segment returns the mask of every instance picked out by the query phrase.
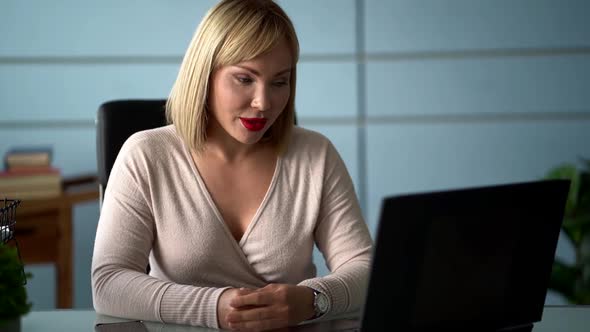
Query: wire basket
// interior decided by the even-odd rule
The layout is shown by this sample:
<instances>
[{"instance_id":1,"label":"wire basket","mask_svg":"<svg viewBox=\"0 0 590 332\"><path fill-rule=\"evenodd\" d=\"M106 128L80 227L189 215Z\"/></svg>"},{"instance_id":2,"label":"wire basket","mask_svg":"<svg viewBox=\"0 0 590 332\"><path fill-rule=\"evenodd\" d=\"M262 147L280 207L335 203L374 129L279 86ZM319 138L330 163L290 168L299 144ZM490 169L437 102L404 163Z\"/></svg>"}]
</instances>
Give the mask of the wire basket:
<instances>
[{"instance_id":1,"label":"wire basket","mask_svg":"<svg viewBox=\"0 0 590 332\"><path fill-rule=\"evenodd\" d=\"M5 243L14 238L14 234L16 221L16 209L21 201L17 200L3 199L4 206L0 208L0 242Z\"/></svg>"},{"instance_id":2,"label":"wire basket","mask_svg":"<svg viewBox=\"0 0 590 332\"><path fill-rule=\"evenodd\" d=\"M3 201L3 206L4 207L0 206L0 244L7 244L11 240L13 240L15 244L19 260L21 267L23 284L26 284L27 280L25 272L24 267L18 246L15 236L16 214L16 210L20 203L20 200L14 200L4 198L6 199L0 200L1 205Z\"/></svg>"}]
</instances>

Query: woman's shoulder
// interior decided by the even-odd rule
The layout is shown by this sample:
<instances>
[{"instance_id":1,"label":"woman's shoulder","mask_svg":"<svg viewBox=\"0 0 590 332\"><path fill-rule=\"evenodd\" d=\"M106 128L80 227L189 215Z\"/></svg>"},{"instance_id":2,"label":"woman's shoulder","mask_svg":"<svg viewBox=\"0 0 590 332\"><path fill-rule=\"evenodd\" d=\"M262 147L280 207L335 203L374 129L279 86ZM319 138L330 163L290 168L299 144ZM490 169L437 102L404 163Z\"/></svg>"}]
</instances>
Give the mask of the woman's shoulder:
<instances>
[{"instance_id":1,"label":"woman's shoulder","mask_svg":"<svg viewBox=\"0 0 590 332\"><path fill-rule=\"evenodd\" d=\"M299 127L294 127L290 144L289 143L289 148L295 149L308 148L324 148L328 145L332 145L329 139L321 133L310 129Z\"/></svg>"},{"instance_id":2,"label":"woman's shoulder","mask_svg":"<svg viewBox=\"0 0 590 332\"><path fill-rule=\"evenodd\" d=\"M321 160L331 154L334 149L332 142L325 136L323 134L313 130L300 127L295 127L292 133L292 136L286 152L287 159L292 158L298 160L302 158L317 161Z\"/></svg>"},{"instance_id":3,"label":"woman's shoulder","mask_svg":"<svg viewBox=\"0 0 590 332\"><path fill-rule=\"evenodd\" d=\"M169 142L173 143L177 141L179 137L173 125L167 125L160 127L139 131L132 134L127 140L125 144L129 145L133 145L135 147L144 147L142 146L151 147L158 146L162 143L166 143Z\"/></svg>"},{"instance_id":4,"label":"woman's shoulder","mask_svg":"<svg viewBox=\"0 0 590 332\"><path fill-rule=\"evenodd\" d=\"M182 151L183 146L182 142L173 125L166 125L166 126L140 131L133 134L128 138L121 149L120 154L130 155L131 156L147 156L151 158L158 158L167 155L174 151Z\"/></svg>"},{"instance_id":5,"label":"woman's shoulder","mask_svg":"<svg viewBox=\"0 0 590 332\"><path fill-rule=\"evenodd\" d=\"M132 134L128 139L128 141L133 142L140 142L151 141L155 139L167 139L173 137L178 137L175 130L174 125L165 125L165 126L148 129L139 131Z\"/></svg>"}]
</instances>

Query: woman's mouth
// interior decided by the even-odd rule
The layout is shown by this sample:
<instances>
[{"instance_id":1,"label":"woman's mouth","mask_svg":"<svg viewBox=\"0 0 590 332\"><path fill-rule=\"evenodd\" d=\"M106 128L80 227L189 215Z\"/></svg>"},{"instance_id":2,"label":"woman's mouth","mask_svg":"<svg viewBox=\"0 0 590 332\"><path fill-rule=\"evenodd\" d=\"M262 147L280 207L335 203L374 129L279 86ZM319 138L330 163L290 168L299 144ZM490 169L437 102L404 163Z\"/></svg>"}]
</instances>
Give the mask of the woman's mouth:
<instances>
[{"instance_id":1,"label":"woman's mouth","mask_svg":"<svg viewBox=\"0 0 590 332\"><path fill-rule=\"evenodd\" d=\"M258 131L262 130L265 126L266 125L267 119L263 118L240 118L241 121L243 125L247 130L252 131Z\"/></svg>"}]
</instances>

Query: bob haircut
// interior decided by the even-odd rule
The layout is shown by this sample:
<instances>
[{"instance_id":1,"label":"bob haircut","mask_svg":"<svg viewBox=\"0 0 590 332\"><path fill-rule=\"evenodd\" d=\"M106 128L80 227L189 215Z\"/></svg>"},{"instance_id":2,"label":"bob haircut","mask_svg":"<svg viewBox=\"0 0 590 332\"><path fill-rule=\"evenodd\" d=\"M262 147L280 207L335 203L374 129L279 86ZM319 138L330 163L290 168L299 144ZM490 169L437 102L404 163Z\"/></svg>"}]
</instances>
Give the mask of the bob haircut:
<instances>
[{"instance_id":1,"label":"bob haircut","mask_svg":"<svg viewBox=\"0 0 590 332\"><path fill-rule=\"evenodd\" d=\"M264 140L272 143L280 154L284 152L294 124L295 114L296 66L299 55L299 44L293 24L282 8L271 0L222 0L208 12L199 25L190 43L180 67L178 75L166 104L166 116L169 123L174 124L179 134L192 151L201 152L207 139L209 85L212 73L218 68L250 60L271 50L282 38L286 38L287 42L290 47L293 61L290 78L290 95L284 110L265 134Z\"/></svg>"}]
</instances>

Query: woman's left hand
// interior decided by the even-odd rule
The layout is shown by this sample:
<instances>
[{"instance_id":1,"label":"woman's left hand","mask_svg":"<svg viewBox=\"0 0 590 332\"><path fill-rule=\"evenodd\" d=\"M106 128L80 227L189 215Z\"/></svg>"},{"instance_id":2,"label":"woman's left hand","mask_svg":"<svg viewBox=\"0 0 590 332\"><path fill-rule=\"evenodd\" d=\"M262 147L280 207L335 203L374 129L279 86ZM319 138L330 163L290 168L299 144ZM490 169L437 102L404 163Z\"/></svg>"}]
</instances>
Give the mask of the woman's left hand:
<instances>
[{"instance_id":1,"label":"woman's left hand","mask_svg":"<svg viewBox=\"0 0 590 332\"><path fill-rule=\"evenodd\" d=\"M236 310L227 315L227 320L232 330L247 331L263 331L282 328L298 324L302 321L309 319L314 316L314 310L313 301L314 297L313 290L304 286L297 286L285 284L270 284L266 286L248 294L235 297L229 304Z\"/></svg>"}]
</instances>

